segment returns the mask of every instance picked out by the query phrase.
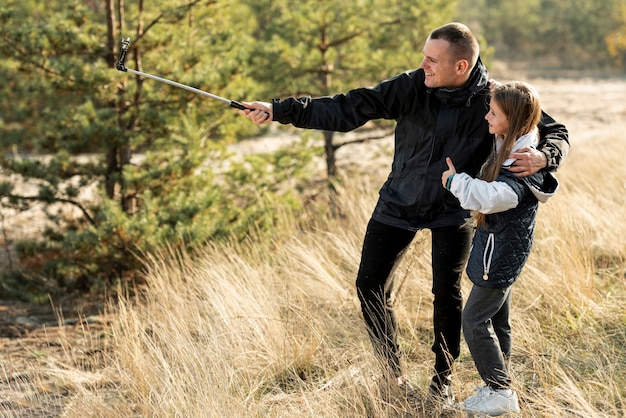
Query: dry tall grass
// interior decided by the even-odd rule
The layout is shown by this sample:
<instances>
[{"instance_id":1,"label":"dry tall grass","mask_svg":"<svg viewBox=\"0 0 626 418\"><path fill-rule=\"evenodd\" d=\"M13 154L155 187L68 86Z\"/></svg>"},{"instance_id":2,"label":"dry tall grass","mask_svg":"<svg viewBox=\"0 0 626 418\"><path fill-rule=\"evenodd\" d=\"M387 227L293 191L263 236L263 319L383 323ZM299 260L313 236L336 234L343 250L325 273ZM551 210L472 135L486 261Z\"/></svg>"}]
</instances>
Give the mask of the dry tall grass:
<instances>
[{"instance_id":1,"label":"dry tall grass","mask_svg":"<svg viewBox=\"0 0 626 418\"><path fill-rule=\"evenodd\" d=\"M383 402L375 361L360 316L353 283L358 262L362 234L375 198L375 190L356 179L341 191L348 213L343 220L327 220L312 231L293 230L286 237L266 244L207 246L200 257L169 254L154 255L148 260L147 289L141 303L123 302L119 304L109 371L113 372L123 399L109 407L120 415L202 417L308 416L313 417L408 416L431 416L428 404L408 405ZM534 251L520 281L515 285L513 374L525 417L617 417L625 414L626 358L623 351L626 344L625 286L626 224L621 215L626 204L626 169L620 158L626 141L617 135L593 144L578 144L559 176L563 186L555 198L541 207ZM396 296L408 377L420 390L426 387L433 359L430 351L431 311L428 234L420 234L396 273L400 285ZM466 349L457 365L454 384L460 398L469 395L479 380ZM93 412L88 397L82 405Z\"/></svg>"},{"instance_id":2,"label":"dry tall grass","mask_svg":"<svg viewBox=\"0 0 626 418\"><path fill-rule=\"evenodd\" d=\"M208 245L200 256L170 253L147 256L146 288L141 300L125 300L112 307L116 318L110 330L109 357L98 369L106 382L95 385L74 385L70 403L60 415L70 417L99 416L210 417L360 417L433 416L440 414L427 403L387 402L359 310L353 283L358 265L362 235L376 196L376 180L365 175L348 178L341 194L346 211L344 219L321 218L311 230L297 229L292 219L285 215L286 235L269 243ZM535 245L530 259L514 289L512 375L521 401L522 417L618 417L626 415L626 272L623 264L626 257L626 167L622 161L626 140L619 131L592 142L578 143L558 176L563 186L554 198L540 208ZM396 302L407 377L423 393L432 372L429 236L421 232L397 270ZM459 398L471 395L474 386L481 383L465 346L452 383ZM448 411L445 416L465 416ZM106 396L99 390L106 385Z\"/></svg>"}]
</instances>

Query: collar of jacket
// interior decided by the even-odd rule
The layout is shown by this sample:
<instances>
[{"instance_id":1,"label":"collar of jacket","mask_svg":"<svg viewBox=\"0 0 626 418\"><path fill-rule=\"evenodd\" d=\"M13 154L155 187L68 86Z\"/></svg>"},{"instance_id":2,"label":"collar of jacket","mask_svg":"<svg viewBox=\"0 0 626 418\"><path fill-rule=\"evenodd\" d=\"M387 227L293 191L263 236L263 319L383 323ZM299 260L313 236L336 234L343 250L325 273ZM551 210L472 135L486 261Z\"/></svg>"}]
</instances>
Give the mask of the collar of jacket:
<instances>
[{"instance_id":1,"label":"collar of jacket","mask_svg":"<svg viewBox=\"0 0 626 418\"><path fill-rule=\"evenodd\" d=\"M472 70L468 82L462 87L455 89L438 88L434 89L429 89L429 92L433 93L442 103L456 105L464 103L466 106L470 106L472 98L479 92L487 87L489 78L487 70L479 56L476 64Z\"/></svg>"}]
</instances>

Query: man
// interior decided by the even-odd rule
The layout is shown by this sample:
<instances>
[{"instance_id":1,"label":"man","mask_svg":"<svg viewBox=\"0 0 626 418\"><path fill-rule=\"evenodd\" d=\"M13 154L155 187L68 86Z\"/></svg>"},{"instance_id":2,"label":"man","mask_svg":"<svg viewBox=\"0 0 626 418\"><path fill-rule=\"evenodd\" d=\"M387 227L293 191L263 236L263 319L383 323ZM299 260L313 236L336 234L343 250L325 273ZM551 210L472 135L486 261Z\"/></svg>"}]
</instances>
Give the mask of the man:
<instances>
[{"instance_id":1,"label":"man","mask_svg":"<svg viewBox=\"0 0 626 418\"><path fill-rule=\"evenodd\" d=\"M362 311L377 358L381 361L386 376L401 387L409 386L402 374L395 316L390 302L391 288L391 271L419 229L430 229L432 236L433 311L435 367L428 393L447 404L454 400L450 385L453 361L459 356L462 302L460 278L469 253L472 230L464 223L469 213L460 207L458 200L441 185L441 173L447 169L445 158L450 156L458 169L475 177L491 151L494 141L485 118L489 93L487 71L480 59L478 42L467 26L459 23L449 23L432 31L423 48L424 57L419 69L398 75L371 88L359 88L331 97L274 99L271 104L262 102L244 103L249 109L240 112L259 125L273 121L305 128L349 132L370 120L383 118L396 120L394 159L391 172L380 190L378 201L367 227L356 284ZM540 128L541 139L537 150L525 148L510 156L517 160L510 170L518 176L527 176L541 169L556 170L569 150L568 130L543 113Z\"/></svg>"}]
</instances>

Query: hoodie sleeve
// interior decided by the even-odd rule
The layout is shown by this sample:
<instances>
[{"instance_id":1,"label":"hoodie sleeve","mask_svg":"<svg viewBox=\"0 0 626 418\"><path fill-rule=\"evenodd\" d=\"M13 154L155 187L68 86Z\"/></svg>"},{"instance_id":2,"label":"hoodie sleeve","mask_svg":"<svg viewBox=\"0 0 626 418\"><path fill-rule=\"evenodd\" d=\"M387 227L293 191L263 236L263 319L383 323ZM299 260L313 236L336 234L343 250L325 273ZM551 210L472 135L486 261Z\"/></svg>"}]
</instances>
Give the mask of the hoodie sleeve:
<instances>
[{"instance_id":1,"label":"hoodie sleeve","mask_svg":"<svg viewBox=\"0 0 626 418\"><path fill-rule=\"evenodd\" d=\"M510 185L504 182L500 181L487 182L483 180L473 178L465 173L456 173L452 179L450 187L450 191L459 201L462 208L469 210L475 210L485 214L501 212L514 208L519 204L519 196Z\"/></svg>"}]
</instances>

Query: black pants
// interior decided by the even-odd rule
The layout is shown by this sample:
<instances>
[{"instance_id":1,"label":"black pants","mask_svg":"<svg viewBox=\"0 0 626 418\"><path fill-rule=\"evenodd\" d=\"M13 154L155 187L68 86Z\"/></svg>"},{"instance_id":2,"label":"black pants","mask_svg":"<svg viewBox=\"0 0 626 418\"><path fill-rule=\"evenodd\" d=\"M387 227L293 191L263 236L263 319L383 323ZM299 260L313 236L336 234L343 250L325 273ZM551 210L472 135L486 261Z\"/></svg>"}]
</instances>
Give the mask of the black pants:
<instances>
[{"instance_id":1,"label":"black pants","mask_svg":"<svg viewBox=\"0 0 626 418\"><path fill-rule=\"evenodd\" d=\"M383 366L385 373L396 377L402 375L398 342L396 319L390 299L392 287L391 272L406 248L414 238L416 232L389 226L370 219L363 244L362 256L356 283L362 311L375 352ZM434 342L432 349L435 354L435 375L441 381L450 375L452 363L460 355L461 322L462 302L460 281L462 272L468 257L472 232L469 227L451 226L453 227L432 228L432 267L434 303L433 319L434 323Z\"/></svg>"}]
</instances>

